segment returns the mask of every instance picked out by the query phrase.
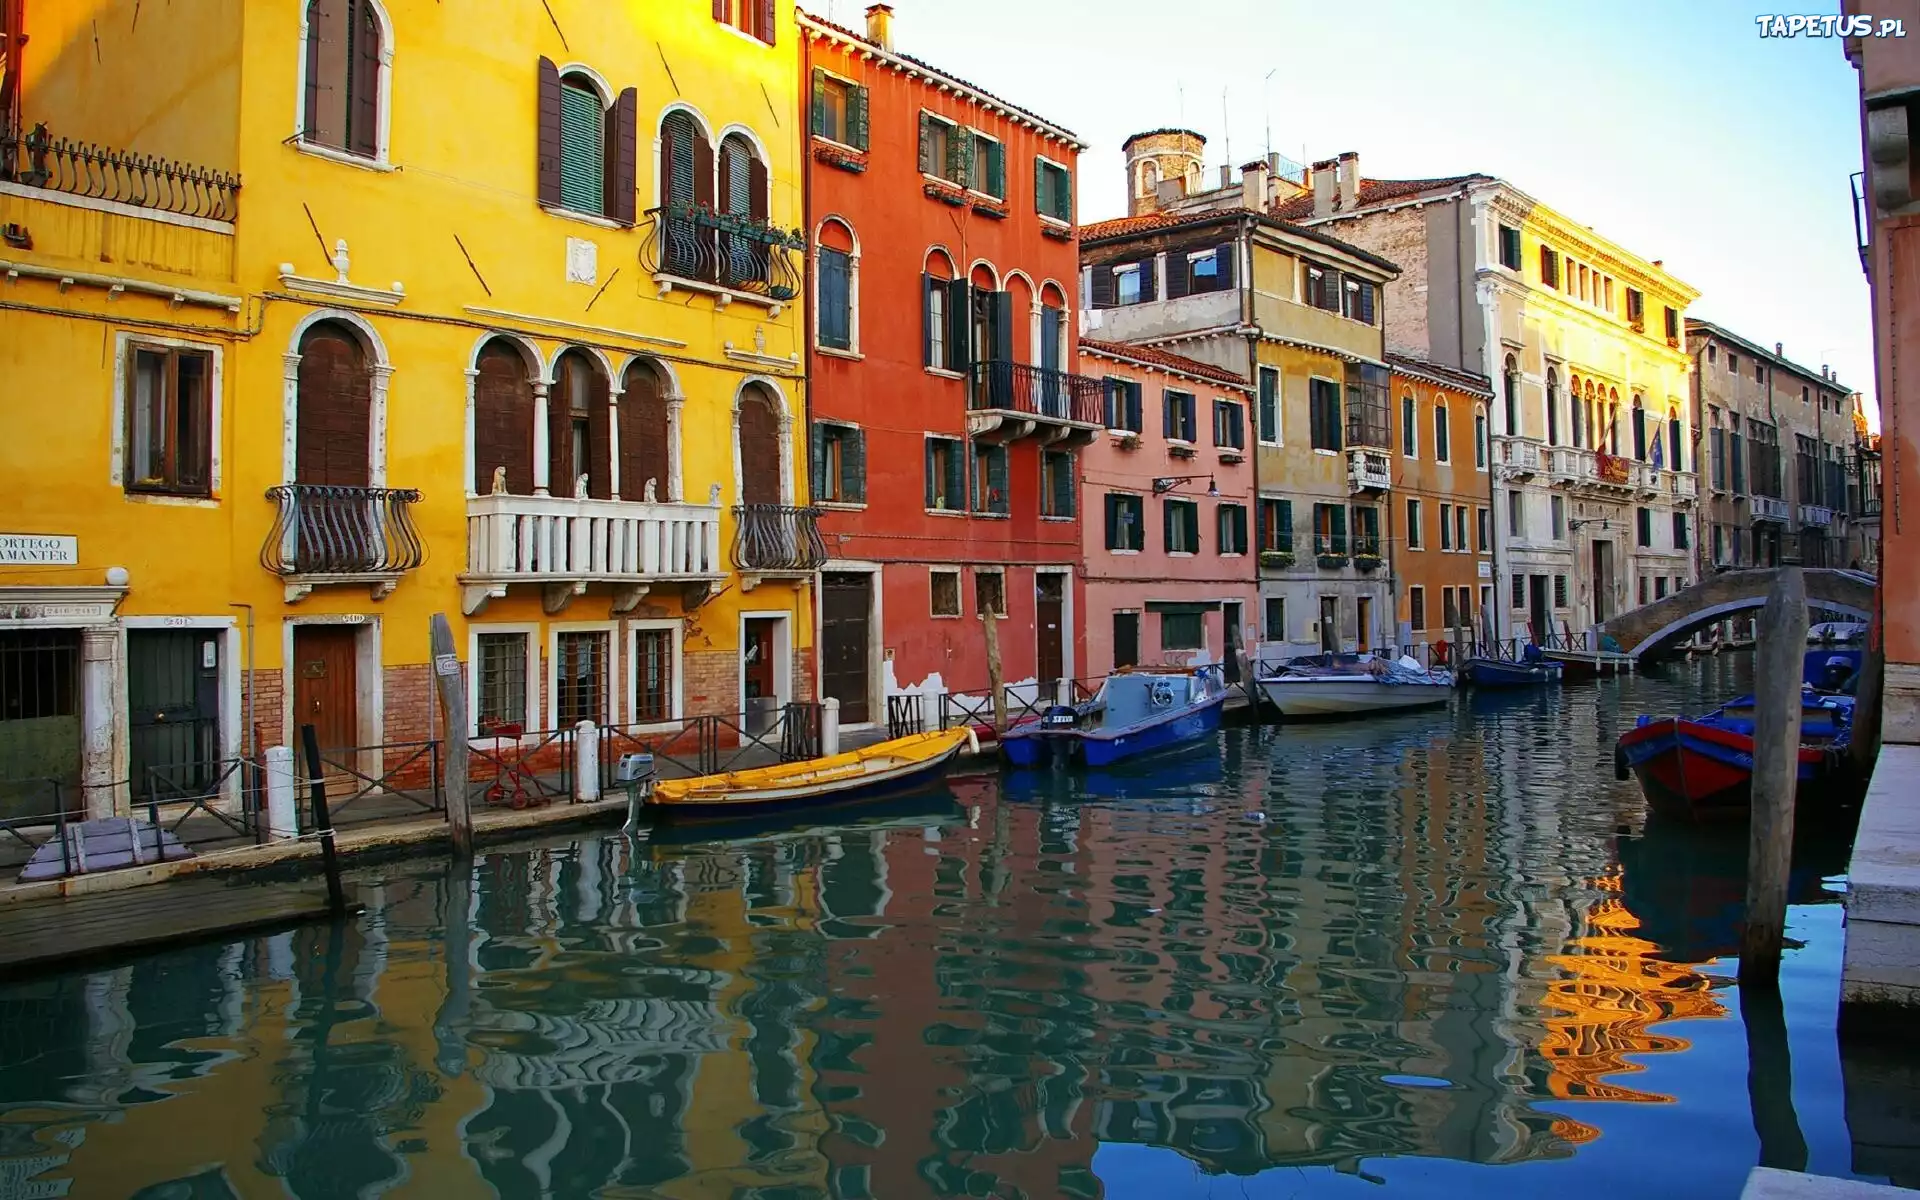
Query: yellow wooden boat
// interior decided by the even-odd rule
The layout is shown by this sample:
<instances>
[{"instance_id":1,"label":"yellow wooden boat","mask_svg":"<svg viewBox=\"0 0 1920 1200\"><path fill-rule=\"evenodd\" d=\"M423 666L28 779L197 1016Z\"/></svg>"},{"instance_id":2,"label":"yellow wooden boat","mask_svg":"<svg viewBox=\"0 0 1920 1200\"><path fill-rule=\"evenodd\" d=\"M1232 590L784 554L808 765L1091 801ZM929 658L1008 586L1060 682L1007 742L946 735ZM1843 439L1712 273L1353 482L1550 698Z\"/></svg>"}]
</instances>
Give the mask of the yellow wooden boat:
<instances>
[{"instance_id":1,"label":"yellow wooden boat","mask_svg":"<svg viewBox=\"0 0 1920 1200\"><path fill-rule=\"evenodd\" d=\"M828 757L700 777L656 782L648 802L656 810L695 815L734 814L771 808L796 808L909 791L935 783L963 746L979 747L972 730L960 729L912 735Z\"/></svg>"}]
</instances>

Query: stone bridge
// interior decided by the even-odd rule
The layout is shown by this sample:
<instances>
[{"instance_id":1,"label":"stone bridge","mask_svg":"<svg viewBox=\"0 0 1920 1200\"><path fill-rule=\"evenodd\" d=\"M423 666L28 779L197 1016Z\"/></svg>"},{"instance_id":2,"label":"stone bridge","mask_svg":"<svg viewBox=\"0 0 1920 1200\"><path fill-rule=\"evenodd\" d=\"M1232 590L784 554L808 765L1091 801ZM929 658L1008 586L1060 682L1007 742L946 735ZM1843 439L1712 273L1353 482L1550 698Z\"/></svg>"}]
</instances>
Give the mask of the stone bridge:
<instances>
[{"instance_id":1,"label":"stone bridge","mask_svg":"<svg viewBox=\"0 0 1920 1200\"><path fill-rule=\"evenodd\" d=\"M1626 652L1637 657L1678 642L1700 628L1737 613L1762 609L1779 568L1763 568L1722 572L1695 585L1609 620L1602 627L1603 633L1612 636ZM1803 569L1809 608L1845 614L1863 622L1870 619L1876 582L1873 576L1862 572L1832 569Z\"/></svg>"}]
</instances>

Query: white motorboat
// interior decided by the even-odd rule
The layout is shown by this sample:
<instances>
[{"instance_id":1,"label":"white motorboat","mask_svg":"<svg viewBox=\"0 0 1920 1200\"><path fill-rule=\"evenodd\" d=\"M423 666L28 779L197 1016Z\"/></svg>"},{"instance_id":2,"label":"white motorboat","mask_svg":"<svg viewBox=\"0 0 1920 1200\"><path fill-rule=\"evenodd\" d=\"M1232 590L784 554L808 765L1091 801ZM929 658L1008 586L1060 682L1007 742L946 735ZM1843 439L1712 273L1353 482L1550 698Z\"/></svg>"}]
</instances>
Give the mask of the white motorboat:
<instances>
[{"instance_id":1,"label":"white motorboat","mask_svg":"<svg viewBox=\"0 0 1920 1200\"><path fill-rule=\"evenodd\" d=\"M1364 658L1342 661L1319 658L1290 661L1274 673L1257 680L1264 694L1284 718L1348 716L1422 708L1447 704L1455 682L1450 670L1426 670L1410 657L1394 661L1378 658Z\"/></svg>"}]
</instances>

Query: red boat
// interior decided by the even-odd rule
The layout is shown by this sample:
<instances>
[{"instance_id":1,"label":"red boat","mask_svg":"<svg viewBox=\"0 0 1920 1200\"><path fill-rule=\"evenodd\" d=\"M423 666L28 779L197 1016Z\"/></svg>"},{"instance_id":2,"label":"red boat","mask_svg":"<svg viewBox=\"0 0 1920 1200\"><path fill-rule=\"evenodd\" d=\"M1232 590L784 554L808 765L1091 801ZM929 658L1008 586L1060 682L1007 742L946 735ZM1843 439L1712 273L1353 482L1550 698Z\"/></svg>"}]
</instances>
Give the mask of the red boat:
<instances>
[{"instance_id":1,"label":"red boat","mask_svg":"<svg viewBox=\"0 0 1920 1200\"><path fill-rule=\"evenodd\" d=\"M1636 727L1621 735L1616 748L1616 775L1620 778L1637 777L1654 810L1693 821L1746 817L1751 801L1754 711L1752 697L1744 697L1702 717L1640 717ZM1803 701L1797 801L1819 799L1833 803L1843 799L1851 773L1846 752L1851 730L1853 697L1810 694Z\"/></svg>"}]
</instances>

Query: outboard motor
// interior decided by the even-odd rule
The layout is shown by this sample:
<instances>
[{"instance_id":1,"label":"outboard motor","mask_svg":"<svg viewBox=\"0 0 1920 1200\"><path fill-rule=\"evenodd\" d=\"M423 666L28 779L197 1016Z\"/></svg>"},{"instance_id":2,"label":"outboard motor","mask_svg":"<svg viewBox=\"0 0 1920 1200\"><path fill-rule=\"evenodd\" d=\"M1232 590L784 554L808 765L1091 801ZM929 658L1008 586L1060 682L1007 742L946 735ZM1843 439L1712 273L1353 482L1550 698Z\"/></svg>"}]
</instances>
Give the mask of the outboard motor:
<instances>
[{"instance_id":1,"label":"outboard motor","mask_svg":"<svg viewBox=\"0 0 1920 1200\"><path fill-rule=\"evenodd\" d=\"M1041 728L1046 731L1071 730L1077 725L1078 713L1073 707L1064 705L1053 705L1044 710L1041 719Z\"/></svg>"}]
</instances>

